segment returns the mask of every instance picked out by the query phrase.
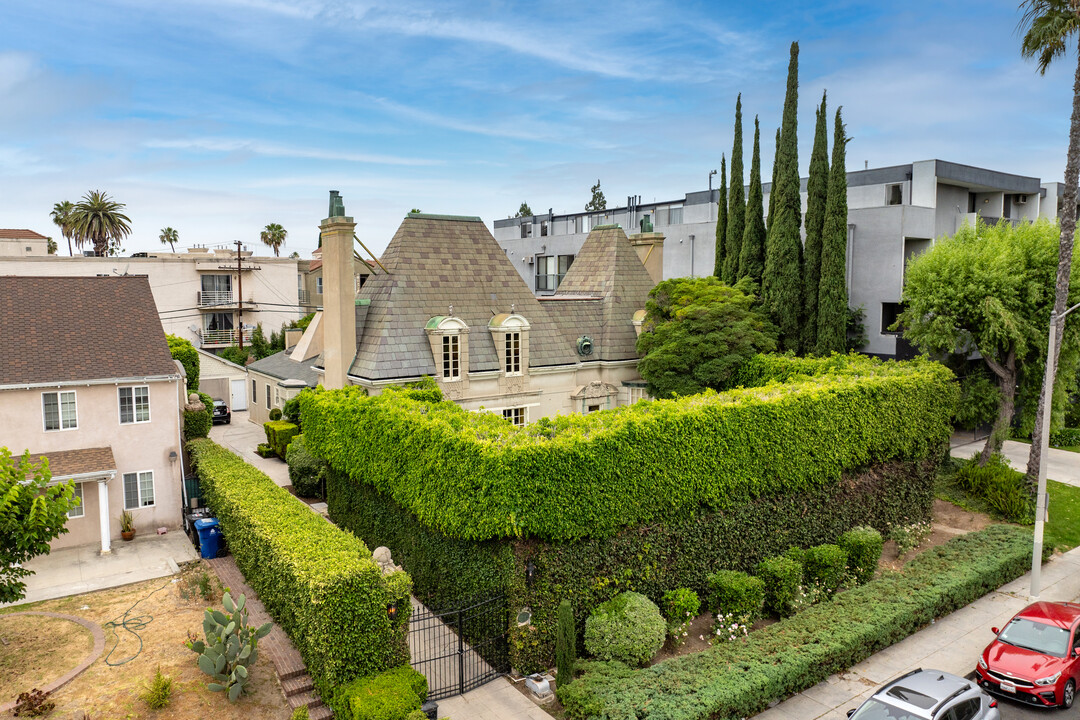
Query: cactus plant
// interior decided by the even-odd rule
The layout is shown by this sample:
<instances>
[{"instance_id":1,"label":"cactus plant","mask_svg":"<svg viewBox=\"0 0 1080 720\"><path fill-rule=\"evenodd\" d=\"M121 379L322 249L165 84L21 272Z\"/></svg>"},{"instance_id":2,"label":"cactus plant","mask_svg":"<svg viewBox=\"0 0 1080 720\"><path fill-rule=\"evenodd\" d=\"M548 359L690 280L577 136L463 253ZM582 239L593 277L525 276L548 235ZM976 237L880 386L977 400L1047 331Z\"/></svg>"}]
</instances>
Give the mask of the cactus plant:
<instances>
[{"instance_id":1,"label":"cactus plant","mask_svg":"<svg viewBox=\"0 0 1080 720\"><path fill-rule=\"evenodd\" d=\"M230 701L236 701L245 690L249 677L249 668L257 661L257 641L266 636L272 628L272 623L267 623L256 629L248 626L248 615L245 596L241 595L235 602L227 591L222 598L225 612L209 608L205 611L203 625L205 640L190 639L185 645L198 655L197 664L202 671L213 678L213 682L207 684L208 689L215 692L225 692Z\"/></svg>"}]
</instances>

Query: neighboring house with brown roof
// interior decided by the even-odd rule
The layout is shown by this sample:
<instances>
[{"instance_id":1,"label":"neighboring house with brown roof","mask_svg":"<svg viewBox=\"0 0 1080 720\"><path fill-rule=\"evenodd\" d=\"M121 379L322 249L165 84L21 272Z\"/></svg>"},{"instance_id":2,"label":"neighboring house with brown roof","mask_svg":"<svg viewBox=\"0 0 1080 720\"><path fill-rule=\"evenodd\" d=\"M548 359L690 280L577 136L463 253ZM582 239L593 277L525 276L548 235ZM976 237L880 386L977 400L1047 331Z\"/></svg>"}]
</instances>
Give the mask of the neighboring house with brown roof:
<instances>
[{"instance_id":1,"label":"neighboring house with brown roof","mask_svg":"<svg viewBox=\"0 0 1080 720\"><path fill-rule=\"evenodd\" d=\"M39 460L47 457L54 482L73 480L82 503L69 514L68 531L51 544L55 548L96 543L107 553L120 531L119 518L125 508L132 513L137 530L152 533L156 527L180 527L182 473L180 460L181 411L186 391L180 365L172 359L146 277L30 277L0 276L0 316L3 328L0 366L0 442L16 456L28 451Z\"/></svg>"},{"instance_id":2,"label":"neighboring house with brown roof","mask_svg":"<svg viewBox=\"0 0 1080 720\"><path fill-rule=\"evenodd\" d=\"M48 237L27 229L0 229L0 257L48 256Z\"/></svg>"},{"instance_id":3,"label":"neighboring house with brown roof","mask_svg":"<svg viewBox=\"0 0 1080 720\"><path fill-rule=\"evenodd\" d=\"M374 392L428 375L437 380L446 396L468 409L495 412L518 424L561 413L588 412L629 404L642 397L643 384L637 370L635 313L644 309L652 281L622 229L615 225L594 229L554 296L537 299L479 218L409 214L380 258L381 268L376 268L357 295L345 299L355 330L355 348L350 348L351 338L341 340L342 354L351 357L346 380ZM298 347L249 366L249 375L271 360L277 384L307 376L307 386L324 381L324 359L334 344L336 334L325 310L310 327ZM251 416L256 422L290 395L269 382L260 386ZM324 231L324 250L330 240Z\"/></svg>"}]
</instances>

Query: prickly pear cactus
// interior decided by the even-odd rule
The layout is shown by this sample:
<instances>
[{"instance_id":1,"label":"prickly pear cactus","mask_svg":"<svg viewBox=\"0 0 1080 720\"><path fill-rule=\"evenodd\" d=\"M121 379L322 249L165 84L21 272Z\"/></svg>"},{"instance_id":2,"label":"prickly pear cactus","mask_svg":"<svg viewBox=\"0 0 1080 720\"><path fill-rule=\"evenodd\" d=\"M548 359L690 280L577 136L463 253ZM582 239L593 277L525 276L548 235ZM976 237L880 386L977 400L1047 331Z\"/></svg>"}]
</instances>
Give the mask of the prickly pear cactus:
<instances>
[{"instance_id":1,"label":"prickly pear cactus","mask_svg":"<svg viewBox=\"0 0 1080 720\"><path fill-rule=\"evenodd\" d=\"M266 636L272 628L272 623L267 623L257 629L248 626L247 618L246 599L242 594L235 603L227 591L222 598L225 612L208 608L205 612L203 623L205 640L191 640L185 644L198 655L197 664L202 671L214 679L207 686L209 690L226 693L230 701L236 701L245 690L249 677L249 668L257 661L257 641Z\"/></svg>"}]
</instances>

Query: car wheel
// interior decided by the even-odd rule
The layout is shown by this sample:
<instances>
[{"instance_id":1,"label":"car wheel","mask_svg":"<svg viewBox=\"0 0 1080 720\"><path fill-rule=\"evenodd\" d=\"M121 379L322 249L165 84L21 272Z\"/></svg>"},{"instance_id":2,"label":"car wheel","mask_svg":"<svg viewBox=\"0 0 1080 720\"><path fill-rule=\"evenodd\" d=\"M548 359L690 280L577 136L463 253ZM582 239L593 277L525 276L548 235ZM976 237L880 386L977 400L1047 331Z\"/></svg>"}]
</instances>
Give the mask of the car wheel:
<instances>
[{"instance_id":1,"label":"car wheel","mask_svg":"<svg viewBox=\"0 0 1080 720\"><path fill-rule=\"evenodd\" d=\"M1061 707L1065 709L1068 709L1072 707L1075 699L1075 680L1070 679L1067 683L1064 689Z\"/></svg>"},{"instance_id":2,"label":"car wheel","mask_svg":"<svg viewBox=\"0 0 1080 720\"><path fill-rule=\"evenodd\" d=\"M231 418L225 420L225 424L231 424Z\"/></svg>"}]
</instances>

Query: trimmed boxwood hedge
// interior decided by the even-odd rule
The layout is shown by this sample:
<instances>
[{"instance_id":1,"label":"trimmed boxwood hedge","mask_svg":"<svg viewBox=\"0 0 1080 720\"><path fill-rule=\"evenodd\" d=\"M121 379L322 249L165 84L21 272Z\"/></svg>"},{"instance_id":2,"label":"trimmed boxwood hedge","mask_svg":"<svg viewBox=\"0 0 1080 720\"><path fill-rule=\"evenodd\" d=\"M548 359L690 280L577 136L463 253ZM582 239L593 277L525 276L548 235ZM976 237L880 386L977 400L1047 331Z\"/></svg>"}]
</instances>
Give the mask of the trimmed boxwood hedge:
<instances>
[{"instance_id":1,"label":"trimmed boxwood hedge","mask_svg":"<svg viewBox=\"0 0 1080 720\"><path fill-rule=\"evenodd\" d=\"M374 486L408 509L427 526L455 539L480 540L502 537L539 537L549 540L610 537L626 527L659 522L678 512L732 508L755 498L809 492L836 482L844 470L891 459L924 458L949 438L957 389L950 370L926 359L896 364L853 355L822 359L764 356L750 361L743 380L756 386L665 401L643 402L599 414L558 416L518 428L491 413L470 412L453 403L415 399L420 394L389 390L370 398L358 387L302 394L301 415L308 449L357 482Z\"/></svg>"},{"instance_id":2,"label":"trimmed boxwood hedge","mask_svg":"<svg viewBox=\"0 0 1080 720\"><path fill-rule=\"evenodd\" d=\"M278 457L284 461L287 457L287 449L293 438L299 434L300 430L299 426L283 420L272 420L264 423L264 429L267 439L267 443Z\"/></svg>"},{"instance_id":3,"label":"trimmed boxwood hedge","mask_svg":"<svg viewBox=\"0 0 1080 720\"><path fill-rule=\"evenodd\" d=\"M328 703L338 720L406 720L415 711L419 711L428 693L427 678L408 665L402 665L372 676L357 679L338 689Z\"/></svg>"},{"instance_id":4,"label":"trimmed boxwood hedge","mask_svg":"<svg viewBox=\"0 0 1080 720\"><path fill-rule=\"evenodd\" d=\"M323 519L243 459L206 439L187 443L205 502L214 510L239 568L270 614L294 642L324 699L340 684L408 662L407 638L411 585L409 577L401 572L384 576L366 546L360 540ZM395 602L400 610L392 622L385 608Z\"/></svg>"},{"instance_id":5,"label":"trimmed boxwood hedge","mask_svg":"<svg viewBox=\"0 0 1080 720\"><path fill-rule=\"evenodd\" d=\"M928 550L911 561L901 573L891 573L750 635L745 642L725 643L700 653L668 660L642 670L633 670L617 662L580 662L578 668L584 673L571 684L558 690L559 697L572 720L697 720L746 717L764 709L773 700L788 697L858 663L875 652L901 640L934 620L959 608L1023 574L1030 567L1031 531L1013 526L995 525Z\"/></svg>"},{"instance_id":6,"label":"trimmed boxwood hedge","mask_svg":"<svg viewBox=\"0 0 1080 720\"><path fill-rule=\"evenodd\" d=\"M893 461L845 474L840 482L808 492L762 498L721 511L675 512L662 523L627 529L612 537L563 542L523 539L468 541L447 537L431 529L385 494L330 468L327 481L327 499L330 516L338 526L352 531L371 547L387 546L413 579L417 597L430 608L444 609L467 597L507 595L510 609L532 608L532 625L510 628L511 658L514 667L524 672L543 671L553 664L558 604L565 598L572 602L580 646L585 619L596 606L624 590L634 590L657 602L671 588L686 587L707 598L709 591L708 576L720 569L752 571L761 560L784 552L791 545L807 547L833 541L853 526L866 525L883 529L909 518L928 521L933 502L933 484L941 453L919 461ZM526 566L531 559L536 572L532 585L525 583Z\"/></svg>"}]
</instances>

